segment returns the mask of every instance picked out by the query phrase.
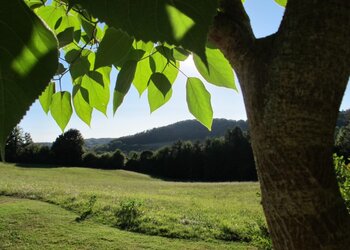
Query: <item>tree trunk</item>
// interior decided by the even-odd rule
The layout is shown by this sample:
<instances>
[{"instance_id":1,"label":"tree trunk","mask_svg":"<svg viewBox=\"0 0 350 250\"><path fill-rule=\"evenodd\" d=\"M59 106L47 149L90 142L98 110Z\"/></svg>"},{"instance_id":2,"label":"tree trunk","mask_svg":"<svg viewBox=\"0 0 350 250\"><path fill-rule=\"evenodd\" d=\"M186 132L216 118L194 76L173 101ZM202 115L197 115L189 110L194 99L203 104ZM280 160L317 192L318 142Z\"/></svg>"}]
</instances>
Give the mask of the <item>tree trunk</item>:
<instances>
[{"instance_id":1,"label":"tree trunk","mask_svg":"<svg viewBox=\"0 0 350 250\"><path fill-rule=\"evenodd\" d=\"M350 6L349 1L337 0L332 1L320 0L309 1L301 0L289 0L285 15L279 31L270 37L258 40L254 39L249 25L249 21L243 10L237 11L238 1L223 1L223 13L218 17L209 38L219 46L236 70L241 85L250 126L252 143L262 194L262 203L275 249L350 249L350 218L340 194L333 169L332 152L334 141L334 130L341 101L349 78L350 64Z\"/></svg>"}]
</instances>

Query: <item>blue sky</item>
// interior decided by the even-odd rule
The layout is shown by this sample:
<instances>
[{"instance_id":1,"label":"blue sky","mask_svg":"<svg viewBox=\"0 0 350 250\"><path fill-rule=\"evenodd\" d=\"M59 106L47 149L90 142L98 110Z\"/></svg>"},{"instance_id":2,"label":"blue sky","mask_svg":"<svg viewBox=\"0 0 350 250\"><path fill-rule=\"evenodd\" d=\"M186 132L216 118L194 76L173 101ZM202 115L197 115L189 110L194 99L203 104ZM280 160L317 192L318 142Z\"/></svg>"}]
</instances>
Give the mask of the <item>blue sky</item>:
<instances>
[{"instance_id":1,"label":"blue sky","mask_svg":"<svg viewBox=\"0 0 350 250\"><path fill-rule=\"evenodd\" d=\"M92 122L90 127L81 121L74 114L66 129L72 128L76 128L80 130L85 138L118 137L135 133L187 119L193 119L193 116L188 112L186 101L185 86L186 78L180 75L174 84L173 98L165 105L151 114L150 113L147 101L147 93L144 93L140 98L135 88L131 88L122 105L113 118L112 105L109 105L107 117L97 111L94 111ZM251 19L252 26L256 37L263 37L275 32L278 28L283 14L284 9L279 6L272 0L246 0L245 7ZM246 114L241 93L207 84L205 85L211 94L214 113L214 118L239 119L246 119ZM35 142L52 141L62 132L51 116L44 113L40 105L37 101L23 119L20 124L23 129L31 134ZM192 62L189 60L181 64L181 68L187 75L200 77L195 68ZM346 109L350 108L350 87L348 86L341 108ZM63 83L63 88L71 89L71 84L68 76ZM117 72L112 70L112 76L111 81L113 88L115 81Z\"/></svg>"}]
</instances>

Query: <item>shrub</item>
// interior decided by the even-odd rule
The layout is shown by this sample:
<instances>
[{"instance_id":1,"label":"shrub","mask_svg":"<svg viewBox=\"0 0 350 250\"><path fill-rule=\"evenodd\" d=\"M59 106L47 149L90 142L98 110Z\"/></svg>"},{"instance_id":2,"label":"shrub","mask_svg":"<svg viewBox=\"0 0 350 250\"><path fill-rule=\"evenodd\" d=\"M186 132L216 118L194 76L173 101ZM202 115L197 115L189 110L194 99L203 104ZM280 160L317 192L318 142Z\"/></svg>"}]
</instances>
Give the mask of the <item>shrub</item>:
<instances>
[{"instance_id":1,"label":"shrub","mask_svg":"<svg viewBox=\"0 0 350 250\"><path fill-rule=\"evenodd\" d=\"M92 195L87 203L86 203L84 208L81 214L75 220L76 222L80 222L83 221L92 216L93 212L93 208L95 204L97 199L96 195Z\"/></svg>"},{"instance_id":2,"label":"shrub","mask_svg":"<svg viewBox=\"0 0 350 250\"><path fill-rule=\"evenodd\" d=\"M125 199L127 200L122 200L119 207L115 213L115 216L117 220L116 222L116 226L122 229L131 230L137 230L141 222L141 218L143 214L143 212L141 209L143 202L139 200L133 199Z\"/></svg>"},{"instance_id":3,"label":"shrub","mask_svg":"<svg viewBox=\"0 0 350 250\"><path fill-rule=\"evenodd\" d=\"M334 153L333 158L336 176L340 190L342 196L349 211L350 213L350 164L346 165L345 160L343 156L338 156Z\"/></svg>"}]
</instances>

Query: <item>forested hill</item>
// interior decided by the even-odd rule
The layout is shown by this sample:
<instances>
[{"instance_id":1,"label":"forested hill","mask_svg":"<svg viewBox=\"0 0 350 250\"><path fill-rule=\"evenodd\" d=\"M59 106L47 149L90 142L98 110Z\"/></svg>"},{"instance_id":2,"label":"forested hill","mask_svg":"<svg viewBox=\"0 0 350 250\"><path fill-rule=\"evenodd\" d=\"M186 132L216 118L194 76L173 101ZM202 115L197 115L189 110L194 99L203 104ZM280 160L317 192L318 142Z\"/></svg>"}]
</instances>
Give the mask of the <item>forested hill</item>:
<instances>
[{"instance_id":1,"label":"forested hill","mask_svg":"<svg viewBox=\"0 0 350 250\"><path fill-rule=\"evenodd\" d=\"M172 143L179 140L188 141L202 141L207 138L224 136L227 130L238 126L244 131L246 131L248 127L247 122L242 120L237 121L222 119L213 119L212 131L209 131L196 120L188 120L175 123L167 126L156 128L132 135L111 140L109 143L95 147L95 151L113 151L118 148L124 151L129 151L133 150L137 151L146 150L153 150ZM91 146L92 142L86 146Z\"/></svg>"}]
</instances>

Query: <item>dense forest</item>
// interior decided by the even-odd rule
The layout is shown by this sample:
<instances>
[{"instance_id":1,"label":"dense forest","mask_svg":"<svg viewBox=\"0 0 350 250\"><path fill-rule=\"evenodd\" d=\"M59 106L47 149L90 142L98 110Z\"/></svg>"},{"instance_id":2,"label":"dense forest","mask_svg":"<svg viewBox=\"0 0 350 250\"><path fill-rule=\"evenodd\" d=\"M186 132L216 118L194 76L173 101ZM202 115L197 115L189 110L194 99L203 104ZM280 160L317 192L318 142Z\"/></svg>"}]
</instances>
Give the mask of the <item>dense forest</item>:
<instances>
[{"instance_id":1,"label":"dense forest","mask_svg":"<svg viewBox=\"0 0 350 250\"><path fill-rule=\"evenodd\" d=\"M50 146L43 146L34 143L29 133L24 133L20 127L16 127L12 132L7 141L6 150L8 161L19 163L50 164L68 166L78 166L105 169L124 169L153 175L162 178L178 180L199 181L253 181L257 180L253 154L250 143L249 132L246 121L231 121L217 118L214 123L211 133L195 121L185 121L139 133L133 136L124 137L111 141L103 146L105 150L101 151L101 146L96 150L86 147L84 138L78 130L72 129L59 136ZM341 156L348 161L350 157L350 110L340 111L336 129L334 152ZM164 142L163 147L153 150L130 151L133 145L146 145ZM117 148L117 141L129 146L128 150ZM159 138L156 136L159 131Z\"/></svg>"},{"instance_id":2,"label":"dense forest","mask_svg":"<svg viewBox=\"0 0 350 250\"><path fill-rule=\"evenodd\" d=\"M164 146L169 145L177 141L203 141L208 138L223 137L229 128L239 127L243 131L248 131L248 125L246 121L240 120L214 119L211 132L206 128L195 120L187 120L179 122L166 126L156 128L132 135L118 138L111 140L107 143L101 145L102 142L108 140L107 138L103 139L89 139L85 140L87 147L97 152L110 152L119 149L124 152L148 150L156 150Z\"/></svg>"}]
</instances>

